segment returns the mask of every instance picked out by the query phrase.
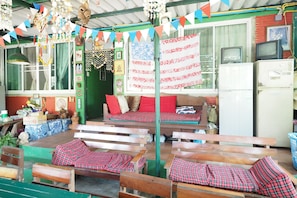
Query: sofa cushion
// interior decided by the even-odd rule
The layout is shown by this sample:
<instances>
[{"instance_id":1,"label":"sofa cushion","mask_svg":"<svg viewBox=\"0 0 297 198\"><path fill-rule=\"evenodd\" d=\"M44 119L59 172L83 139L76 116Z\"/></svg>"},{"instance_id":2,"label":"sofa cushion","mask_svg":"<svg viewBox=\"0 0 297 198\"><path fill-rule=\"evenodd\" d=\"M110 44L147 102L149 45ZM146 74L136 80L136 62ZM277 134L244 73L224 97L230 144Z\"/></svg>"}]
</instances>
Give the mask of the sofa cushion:
<instances>
[{"instance_id":1,"label":"sofa cushion","mask_svg":"<svg viewBox=\"0 0 297 198\"><path fill-rule=\"evenodd\" d=\"M139 96L125 96L128 104L128 106L130 110L131 111L135 112L138 111L139 106L141 97Z\"/></svg>"},{"instance_id":2,"label":"sofa cushion","mask_svg":"<svg viewBox=\"0 0 297 198\"><path fill-rule=\"evenodd\" d=\"M91 152L85 144L84 142L83 142L79 139L75 139L67 143L63 144L57 146L53 155L52 162L53 164L58 165L74 165L75 162L80 158L90 153Z\"/></svg>"},{"instance_id":3,"label":"sofa cushion","mask_svg":"<svg viewBox=\"0 0 297 198\"><path fill-rule=\"evenodd\" d=\"M172 181L179 182L194 184L203 185L208 185L208 180L207 165L203 163L199 163L187 161L179 158L175 158L172 165L169 177Z\"/></svg>"},{"instance_id":4,"label":"sofa cushion","mask_svg":"<svg viewBox=\"0 0 297 198\"><path fill-rule=\"evenodd\" d=\"M160 96L160 112L175 113L176 109L176 96ZM151 97L141 96L140 104L139 108L139 112L155 112L155 97Z\"/></svg>"},{"instance_id":5,"label":"sofa cushion","mask_svg":"<svg viewBox=\"0 0 297 198\"><path fill-rule=\"evenodd\" d=\"M250 173L249 170L241 167L227 166L216 165L212 164L208 164L208 176L209 186L220 188L228 189L247 192L257 192L258 188L257 184L253 177Z\"/></svg>"},{"instance_id":6,"label":"sofa cushion","mask_svg":"<svg viewBox=\"0 0 297 198\"><path fill-rule=\"evenodd\" d=\"M268 156L261 159L256 162L249 170L253 176L259 187L258 192L260 194L265 195L271 197L297 197L297 194L292 183L292 182L287 174L282 170L281 169L272 158Z\"/></svg>"},{"instance_id":7,"label":"sofa cushion","mask_svg":"<svg viewBox=\"0 0 297 198\"><path fill-rule=\"evenodd\" d=\"M107 95L106 93L106 102L108 106L108 108L110 112L110 114L114 115L121 114L121 110L119 105L117 97L113 95Z\"/></svg>"},{"instance_id":8,"label":"sofa cushion","mask_svg":"<svg viewBox=\"0 0 297 198\"><path fill-rule=\"evenodd\" d=\"M122 114L128 112L129 110L128 104L126 98L122 95L121 95L117 96L117 97L120 108Z\"/></svg>"},{"instance_id":9,"label":"sofa cushion","mask_svg":"<svg viewBox=\"0 0 297 198\"><path fill-rule=\"evenodd\" d=\"M139 110L137 111L142 112L155 112L155 99L156 98L152 97L141 96L139 108Z\"/></svg>"}]
</instances>

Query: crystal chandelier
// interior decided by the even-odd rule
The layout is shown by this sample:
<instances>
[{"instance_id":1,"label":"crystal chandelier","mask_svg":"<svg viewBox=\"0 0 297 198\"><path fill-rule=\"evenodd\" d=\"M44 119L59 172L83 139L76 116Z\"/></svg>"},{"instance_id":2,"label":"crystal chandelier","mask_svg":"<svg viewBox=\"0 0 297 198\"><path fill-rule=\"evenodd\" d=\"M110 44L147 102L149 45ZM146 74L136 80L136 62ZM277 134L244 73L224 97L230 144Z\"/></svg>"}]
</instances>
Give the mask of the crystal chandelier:
<instances>
[{"instance_id":1,"label":"crystal chandelier","mask_svg":"<svg viewBox=\"0 0 297 198\"><path fill-rule=\"evenodd\" d=\"M10 30L13 30L12 21L12 0L0 0L0 6L1 4L0 13L0 29L6 30L5 29L12 31Z\"/></svg>"},{"instance_id":2,"label":"crystal chandelier","mask_svg":"<svg viewBox=\"0 0 297 198\"><path fill-rule=\"evenodd\" d=\"M159 15L161 15L165 13L166 11L166 0L144 0L143 7L144 5L144 11L145 15L150 19L153 20L159 17Z\"/></svg>"},{"instance_id":3,"label":"crystal chandelier","mask_svg":"<svg viewBox=\"0 0 297 198\"><path fill-rule=\"evenodd\" d=\"M53 19L53 25L52 29L54 34L60 34L64 33L69 34L69 30L66 28L69 21L70 21L72 9L72 5L70 0L51 0L52 4L52 10L51 8Z\"/></svg>"}]
</instances>

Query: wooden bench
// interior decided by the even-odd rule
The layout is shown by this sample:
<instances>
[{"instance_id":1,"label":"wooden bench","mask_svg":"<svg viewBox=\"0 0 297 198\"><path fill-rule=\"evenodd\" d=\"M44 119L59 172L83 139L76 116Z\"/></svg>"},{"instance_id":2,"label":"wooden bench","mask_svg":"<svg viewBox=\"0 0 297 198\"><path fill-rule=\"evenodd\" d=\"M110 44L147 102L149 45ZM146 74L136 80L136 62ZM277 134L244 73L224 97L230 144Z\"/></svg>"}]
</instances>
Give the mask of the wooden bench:
<instances>
[{"instance_id":1,"label":"wooden bench","mask_svg":"<svg viewBox=\"0 0 297 198\"><path fill-rule=\"evenodd\" d=\"M147 197L148 195L152 196L152 195L170 198L172 197L172 181L167 179L148 175L141 174L130 172L122 172L120 175L120 186L119 197L122 198L143 197ZM141 196L140 197L141 193L146 193L146 196Z\"/></svg>"},{"instance_id":2,"label":"wooden bench","mask_svg":"<svg viewBox=\"0 0 297 198\"><path fill-rule=\"evenodd\" d=\"M273 138L251 137L220 135L203 134L179 132L173 132L172 151L164 167L167 172L167 178L169 178L172 164L175 158L181 158L190 161L212 164L226 165L230 166L234 165L249 168L260 159L266 156L276 156L277 150L270 147L276 144L276 140ZM211 194L215 194L222 193L222 189L220 189L209 187L203 187L201 194L206 194L208 190L211 198ZM185 188L188 190L192 188L192 191L197 192L197 185L190 185L181 186L182 190ZM287 171L281 167L287 174L296 187L297 180ZM203 144L195 143L195 140L203 140L207 142ZM174 181L174 191L177 190L178 183ZM242 196L240 194L233 197L235 197ZM247 195L252 195L247 193L243 193ZM252 194L254 196L260 196L258 195ZM198 189L201 190L201 185ZM232 192L230 195L233 198ZM229 193L223 190L225 192Z\"/></svg>"},{"instance_id":3,"label":"wooden bench","mask_svg":"<svg viewBox=\"0 0 297 198\"><path fill-rule=\"evenodd\" d=\"M90 125L77 125L75 128L74 139L79 138L88 146L91 151L98 152L111 152L127 154L134 156L130 163L134 165L133 171L139 173L143 171L143 169L139 167L139 163L144 156L146 152L146 148L145 146L147 142L148 129L132 128L121 127ZM86 168L81 168L75 167L75 174L80 175L96 177L119 180L120 174L102 170L97 170Z\"/></svg>"},{"instance_id":4,"label":"wooden bench","mask_svg":"<svg viewBox=\"0 0 297 198\"><path fill-rule=\"evenodd\" d=\"M69 167L50 165L52 164L34 163L32 167L32 171L33 183L37 183L39 184L46 185L54 187L66 189L72 192L75 192L75 172L73 168ZM50 183L46 181L50 181L52 183Z\"/></svg>"}]
</instances>

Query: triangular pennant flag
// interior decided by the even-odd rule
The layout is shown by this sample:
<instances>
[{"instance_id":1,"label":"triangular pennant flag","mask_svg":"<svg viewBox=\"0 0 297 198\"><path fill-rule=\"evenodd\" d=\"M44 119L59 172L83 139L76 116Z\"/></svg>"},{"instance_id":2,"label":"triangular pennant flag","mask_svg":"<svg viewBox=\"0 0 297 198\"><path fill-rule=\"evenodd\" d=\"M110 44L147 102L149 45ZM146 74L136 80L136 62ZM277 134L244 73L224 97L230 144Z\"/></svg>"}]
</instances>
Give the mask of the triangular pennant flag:
<instances>
[{"instance_id":1,"label":"triangular pennant flag","mask_svg":"<svg viewBox=\"0 0 297 198\"><path fill-rule=\"evenodd\" d=\"M228 6L230 6L230 4L229 0L221 0L222 2Z\"/></svg>"},{"instance_id":2,"label":"triangular pennant flag","mask_svg":"<svg viewBox=\"0 0 297 198\"><path fill-rule=\"evenodd\" d=\"M171 24L177 31L178 29L178 28L180 21L179 19L172 21Z\"/></svg>"},{"instance_id":3,"label":"triangular pennant flag","mask_svg":"<svg viewBox=\"0 0 297 198\"><path fill-rule=\"evenodd\" d=\"M5 47L5 43L2 37L0 37L0 47L1 45L4 49Z\"/></svg>"},{"instance_id":4,"label":"triangular pennant flag","mask_svg":"<svg viewBox=\"0 0 297 198\"><path fill-rule=\"evenodd\" d=\"M86 31L86 28L84 27L80 27L80 37L82 37Z\"/></svg>"},{"instance_id":5,"label":"triangular pennant flag","mask_svg":"<svg viewBox=\"0 0 297 198\"><path fill-rule=\"evenodd\" d=\"M102 40L103 36L103 32L101 31L99 31L98 34L98 40Z\"/></svg>"},{"instance_id":6,"label":"triangular pennant flag","mask_svg":"<svg viewBox=\"0 0 297 198\"><path fill-rule=\"evenodd\" d=\"M5 34L2 38L9 43L11 43L11 38L9 34Z\"/></svg>"},{"instance_id":7,"label":"triangular pennant flag","mask_svg":"<svg viewBox=\"0 0 297 198\"><path fill-rule=\"evenodd\" d=\"M97 30L92 30L92 40L95 40L97 36L99 31Z\"/></svg>"},{"instance_id":8,"label":"triangular pennant flag","mask_svg":"<svg viewBox=\"0 0 297 198\"><path fill-rule=\"evenodd\" d=\"M30 8L31 15L34 17L38 12L39 10L34 8Z\"/></svg>"},{"instance_id":9,"label":"triangular pennant flag","mask_svg":"<svg viewBox=\"0 0 297 198\"><path fill-rule=\"evenodd\" d=\"M147 29L140 30L141 34L145 41L147 40L148 34L149 29L145 28Z\"/></svg>"},{"instance_id":10,"label":"triangular pennant flag","mask_svg":"<svg viewBox=\"0 0 297 198\"><path fill-rule=\"evenodd\" d=\"M75 29L77 25L73 23L70 21L67 22L70 24L70 30L72 33Z\"/></svg>"},{"instance_id":11,"label":"triangular pennant flag","mask_svg":"<svg viewBox=\"0 0 297 198\"><path fill-rule=\"evenodd\" d=\"M123 33L121 32L117 32L116 34L117 42L121 42L123 35Z\"/></svg>"},{"instance_id":12,"label":"triangular pennant flag","mask_svg":"<svg viewBox=\"0 0 297 198\"><path fill-rule=\"evenodd\" d=\"M29 28L31 27L31 24L29 20L28 19L24 21L24 23L28 29Z\"/></svg>"},{"instance_id":13,"label":"triangular pennant flag","mask_svg":"<svg viewBox=\"0 0 297 198\"><path fill-rule=\"evenodd\" d=\"M123 32L123 34L124 42L127 43L129 38L129 32Z\"/></svg>"},{"instance_id":14,"label":"triangular pennant flag","mask_svg":"<svg viewBox=\"0 0 297 198\"><path fill-rule=\"evenodd\" d=\"M163 26L164 31L169 37L170 35L171 23L165 23Z\"/></svg>"},{"instance_id":15,"label":"triangular pennant flag","mask_svg":"<svg viewBox=\"0 0 297 198\"><path fill-rule=\"evenodd\" d=\"M92 29L86 28L86 41L92 34Z\"/></svg>"},{"instance_id":16,"label":"triangular pennant flag","mask_svg":"<svg viewBox=\"0 0 297 198\"><path fill-rule=\"evenodd\" d=\"M39 12L40 8L40 4L34 3L33 4L34 8L38 10Z\"/></svg>"},{"instance_id":17,"label":"triangular pennant flag","mask_svg":"<svg viewBox=\"0 0 297 198\"><path fill-rule=\"evenodd\" d=\"M190 14L185 16L188 21L192 24L195 24L195 17L194 13L195 12L191 13Z\"/></svg>"},{"instance_id":18,"label":"triangular pennant flag","mask_svg":"<svg viewBox=\"0 0 297 198\"><path fill-rule=\"evenodd\" d=\"M201 23L202 21L202 10L198 9L200 10L196 10L195 13L195 18L197 18Z\"/></svg>"},{"instance_id":19,"label":"triangular pennant flag","mask_svg":"<svg viewBox=\"0 0 297 198\"><path fill-rule=\"evenodd\" d=\"M153 40L154 38L155 30L152 26L150 29L149 27L149 32L148 32L151 39Z\"/></svg>"},{"instance_id":20,"label":"triangular pennant flag","mask_svg":"<svg viewBox=\"0 0 297 198\"><path fill-rule=\"evenodd\" d=\"M39 8L40 13L43 13L44 11L44 6L42 5L40 5L40 10Z\"/></svg>"},{"instance_id":21,"label":"triangular pennant flag","mask_svg":"<svg viewBox=\"0 0 297 198\"><path fill-rule=\"evenodd\" d=\"M209 0L210 4L210 6L212 6L216 4L222 0Z\"/></svg>"},{"instance_id":22,"label":"triangular pennant flag","mask_svg":"<svg viewBox=\"0 0 297 198\"><path fill-rule=\"evenodd\" d=\"M160 26L155 27L155 31L156 31L160 38L162 37L163 27L162 25Z\"/></svg>"},{"instance_id":23,"label":"triangular pennant flag","mask_svg":"<svg viewBox=\"0 0 297 198\"><path fill-rule=\"evenodd\" d=\"M15 31L17 35L22 36L23 36L23 33L21 29L19 28L15 28Z\"/></svg>"},{"instance_id":24,"label":"triangular pennant flag","mask_svg":"<svg viewBox=\"0 0 297 198\"><path fill-rule=\"evenodd\" d=\"M136 33L136 37L139 42L141 40L141 36L142 36L140 31L137 31Z\"/></svg>"},{"instance_id":25,"label":"triangular pennant flag","mask_svg":"<svg viewBox=\"0 0 297 198\"><path fill-rule=\"evenodd\" d=\"M184 27L187 19L185 18L187 17L183 16L180 18L180 23L182 27Z\"/></svg>"},{"instance_id":26,"label":"triangular pennant flag","mask_svg":"<svg viewBox=\"0 0 297 198\"><path fill-rule=\"evenodd\" d=\"M107 42L108 41L110 34L110 32L103 31L105 32L103 32L104 40L107 44Z\"/></svg>"},{"instance_id":27,"label":"triangular pennant flag","mask_svg":"<svg viewBox=\"0 0 297 198\"><path fill-rule=\"evenodd\" d=\"M201 9L204 13L205 14L210 18L211 17L210 8L210 3L209 3L205 4L205 5L201 7Z\"/></svg>"},{"instance_id":28,"label":"triangular pennant flag","mask_svg":"<svg viewBox=\"0 0 297 198\"><path fill-rule=\"evenodd\" d=\"M109 36L110 40L110 42L113 42L115 39L115 32L111 32Z\"/></svg>"},{"instance_id":29,"label":"triangular pennant flag","mask_svg":"<svg viewBox=\"0 0 297 198\"><path fill-rule=\"evenodd\" d=\"M80 26L78 25L76 25L75 30L75 35L78 35L80 31Z\"/></svg>"},{"instance_id":30,"label":"triangular pennant flag","mask_svg":"<svg viewBox=\"0 0 297 198\"><path fill-rule=\"evenodd\" d=\"M136 32L134 30L133 32L129 32L130 38L130 39L133 43L136 35Z\"/></svg>"},{"instance_id":31,"label":"triangular pennant flag","mask_svg":"<svg viewBox=\"0 0 297 198\"><path fill-rule=\"evenodd\" d=\"M18 38L15 31L12 31L8 33L9 35L15 39L19 39Z\"/></svg>"},{"instance_id":32,"label":"triangular pennant flag","mask_svg":"<svg viewBox=\"0 0 297 198\"><path fill-rule=\"evenodd\" d=\"M17 28L21 29L22 31L26 31L27 33L27 29L24 22L20 24Z\"/></svg>"}]
</instances>

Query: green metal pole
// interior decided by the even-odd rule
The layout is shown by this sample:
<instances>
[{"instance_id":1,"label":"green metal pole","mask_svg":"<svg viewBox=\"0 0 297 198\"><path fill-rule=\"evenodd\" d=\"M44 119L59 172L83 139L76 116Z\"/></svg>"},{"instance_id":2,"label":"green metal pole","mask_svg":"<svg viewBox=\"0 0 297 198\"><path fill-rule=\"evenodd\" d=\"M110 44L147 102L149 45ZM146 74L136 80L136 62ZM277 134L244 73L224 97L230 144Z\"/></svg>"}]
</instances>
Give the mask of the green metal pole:
<instances>
[{"instance_id":1,"label":"green metal pole","mask_svg":"<svg viewBox=\"0 0 297 198\"><path fill-rule=\"evenodd\" d=\"M156 159L155 163L156 170L155 168L156 174L156 176L160 176L160 44L160 40L158 35L156 31L154 37L154 51L155 71L155 118L156 116L155 125L155 137L156 135L155 145ZM157 17L154 21L154 26L159 25L159 20Z\"/></svg>"}]
</instances>

